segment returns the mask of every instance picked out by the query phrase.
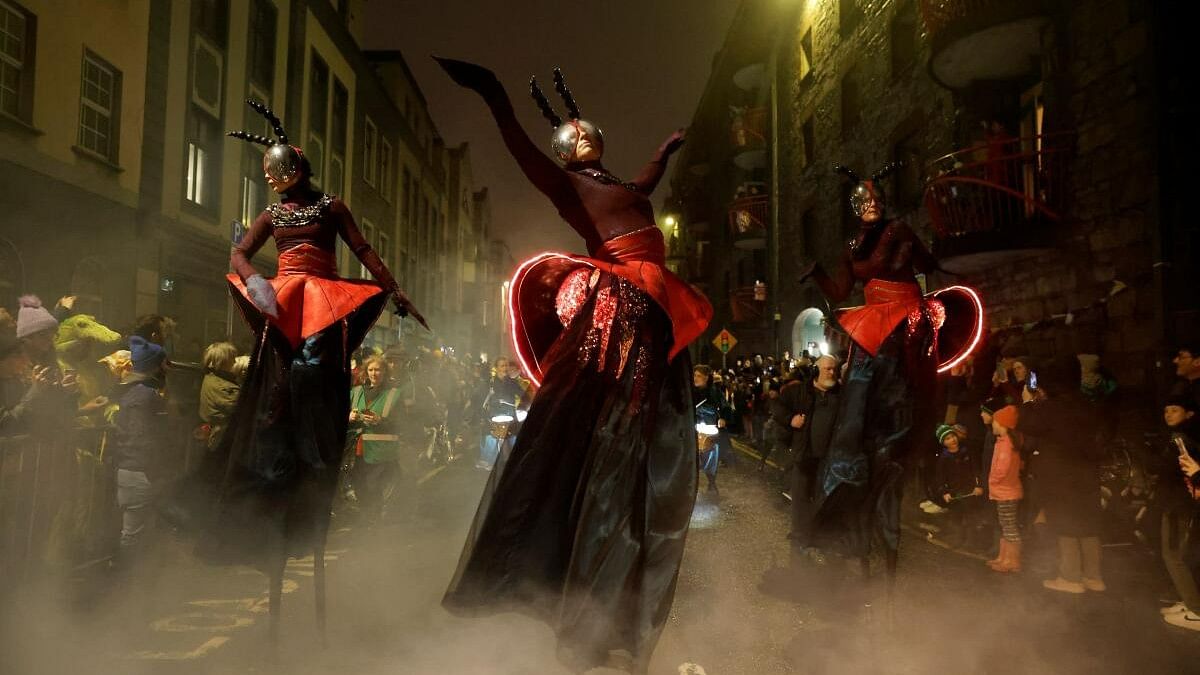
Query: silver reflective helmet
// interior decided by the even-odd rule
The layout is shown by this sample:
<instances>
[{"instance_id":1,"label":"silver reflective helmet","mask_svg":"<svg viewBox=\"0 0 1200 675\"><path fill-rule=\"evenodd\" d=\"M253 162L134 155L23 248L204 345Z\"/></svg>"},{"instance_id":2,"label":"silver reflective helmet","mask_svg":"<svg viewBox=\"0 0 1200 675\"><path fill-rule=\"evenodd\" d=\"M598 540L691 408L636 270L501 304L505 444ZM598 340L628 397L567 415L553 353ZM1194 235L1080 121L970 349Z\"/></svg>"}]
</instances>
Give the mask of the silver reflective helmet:
<instances>
[{"instance_id":1,"label":"silver reflective helmet","mask_svg":"<svg viewBox=\"0 0 1200 675\"><path fill-rule=\"evenodd\" d=\"M884 196L882 192L873 181L862 181L855 185L851 191L849 197L852 210L857 217L861 218L865 212L867 204L872 201L876 201L882 211L884 204Z\"/></svg>"},{"instance_id":2,"label":"silver reflective helmet","mask_svg":"<svg viewBox=\"0 0 1200 675\"><path fill-rule=\"evenodd\" d=\"M552 148L556 156L563 162L570 162L574 157L580 137L580 130L587 136L592 146L597 152L596 160L603 156L604 150L604 139L602 131L591 122L581 119L573 119L560 124L554 131L552 137Z\"/></svg>"},{"instance_id":3,"label":"silver reflective helmet","mask_svg":"<svg viewBox=\"0 0 1200 675\"><path fill-rule=\"evenodd\" d=\"M293 180L301 170L301 157L297 149L289 145L280 144L268 146L263 157L263 168L265 173L279 183L287 183Z\"/></svg>"}]
</instances>

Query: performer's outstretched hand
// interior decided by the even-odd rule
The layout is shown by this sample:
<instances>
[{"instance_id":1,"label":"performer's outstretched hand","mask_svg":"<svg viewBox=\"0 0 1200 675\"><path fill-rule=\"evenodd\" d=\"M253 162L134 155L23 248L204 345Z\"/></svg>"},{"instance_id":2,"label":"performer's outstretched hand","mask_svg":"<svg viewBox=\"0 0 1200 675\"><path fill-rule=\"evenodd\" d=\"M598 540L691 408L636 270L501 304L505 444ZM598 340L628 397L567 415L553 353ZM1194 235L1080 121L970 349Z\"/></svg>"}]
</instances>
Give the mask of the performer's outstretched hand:
<instances>
[{"instance_id":1,"label":"performer's outstretched hand","mask_svg":"<svg viewBox=\"0 0 1200 675\"><path fill-rule=\"evenodd\" d=\"M678 150L685 142L686 130L681 128L674 132L663 145L661 149L664 157L669 156Z\"/></svg>"},{"instance_id":2,"label":"performer's outstretched hand","mask_svg":"<svg viewBox=\"0 0 1200 675\"><path fill-rule=\"evenodd\" d=\"M432 57L457 84L486 95L502 88L499 81L491 70L479 65L463 61L434 56Z\"/></svg>"},{"instance_id":3,"label":"performer's outstretched hand","mask_svg":"<svg viewBox=\"0 0 1200 675\"><path fill-rule=\"evenodd\" d=\"M392 299L396 308L396 312L400 317L410 316L416 320L429 331L429 326L424 318L405 294L400 289L395 289L392 295Z\"/></svg>"}]
</instances>

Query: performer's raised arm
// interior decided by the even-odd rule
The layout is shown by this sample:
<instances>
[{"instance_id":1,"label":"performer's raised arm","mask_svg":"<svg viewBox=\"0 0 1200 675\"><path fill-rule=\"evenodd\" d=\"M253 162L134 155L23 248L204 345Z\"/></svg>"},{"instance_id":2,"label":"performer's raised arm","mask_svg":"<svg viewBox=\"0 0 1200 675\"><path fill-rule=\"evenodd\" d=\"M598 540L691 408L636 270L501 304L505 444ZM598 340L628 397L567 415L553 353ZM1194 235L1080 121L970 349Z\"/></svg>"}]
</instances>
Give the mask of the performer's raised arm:
<instances>
[{"instance_id":1,"label":"performer's raised arm","mask_svg":"<svg viewBox=\"0 0 1200 675\"><path fill-rule=\"evenodd\" d=\"M505 145L527 178L562 211L572 205L564 200L573 190L565 171L535 145L521 126L515 115L511 101L502 85L492 71L481 66L457 60L433 57L456 83L477 93L483 98L499 128Z\"/></svg>"},{"instance_id":2,"label":"performer's raised arm","mask_svg":"<svg viewBox=\"0 0 1200 675\"><path fill-rule=\"evenodd\" d=\"M685 131L681 129L672 134L657 150L653 159L646 165L632 182L644 194L652 193L664 174L670 157L684 142Z\"/></svg>"},{"instance_id":3,"label":"performer's raised arm","mask_svg":"<svg viewBox=\"0 0 1200 675\"><path fill-rule=\"evenodd\" d=\"M423 317L403 292L383 261L362 235L346 205L339 199L335 199L330 206L330 214L335 219L339 235L346 243L353 254L370 272L375 279L390 293L397 310L402 315L410 315L428 329L428 325Z\"/></svg>"}]
</instances>

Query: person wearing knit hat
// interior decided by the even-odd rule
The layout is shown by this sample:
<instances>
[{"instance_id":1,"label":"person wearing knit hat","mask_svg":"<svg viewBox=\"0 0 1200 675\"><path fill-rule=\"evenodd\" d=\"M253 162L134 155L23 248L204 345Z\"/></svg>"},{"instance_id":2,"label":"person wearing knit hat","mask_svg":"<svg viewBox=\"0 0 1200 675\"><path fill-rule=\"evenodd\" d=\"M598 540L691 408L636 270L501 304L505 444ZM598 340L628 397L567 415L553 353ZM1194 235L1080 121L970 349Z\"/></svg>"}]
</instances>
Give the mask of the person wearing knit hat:
<instances>
[{"instance_id":1,"label":"person wearing knit hat","mask_svg":"<svg viewBox=\"0 0 1200 675\"><path fill-rule=\"evenodd\" d=\"M979 507L984 504L980 498L983 494L977 457L973 450L965 445L965 430L958 425L943 425L937 427L935 435L941 445L933 465L931 498L938 507L950 510L948 536L944 538L954 546L966 546L972 541L978 519ZM938 512L925 507L926 513Z\"/></svg>"},{"instance_id":2,"label":"person wearing knit hat","mask_svg":"<svg viewBox=\"0 0 1200 675\"><path fill-rule=\"evenodd\" d=\"M996 424L1010 430L1016 427L1019 419L1019 411L1017 407L1013 405L1008 405L993 413L993 430Z\"/></svg>"},{"instance_id":3,"label":"person wearing knit hat","mask_svg":"<svg viewBox=\"0 0 1200 675\"><path fill-rule=\"evenodd\" d=\"M37 365L49 367L56 365L53 338L59 322L42 305L40 299L33 295L25 295L20 298L16 327L16 336L24 345L26 351Z\"/></svg>"},{"instance_id":4,"label":"person wearing knit hat","mask_svg":"<svg viewBox=\"0 0 1200 675\"><path fill-rule=\"evenodd\" d=\"M160 371L166 360L166 353L161 346L142 337L135 335L130 337L130 356L133 373L154 376Z\"/></svg>"},{"instance_id":5,"label":"person wearing knit hat","mask_svg":"<svg viewBox=\"0 0 1200 675\"><path fill-rule=\"evenodd\" d=\"M132 374L125 382L114 422L113 460L117 470L117 502L123 513L119 552L113 565L125 569L132 563L151 518L150 506L154 492L153 484L162 454L167 449L168 437L166 405L159 391L163 385L164 367L166 355L162 347L136 334L129 339Z\"/></svg>"},{"instance_id":6,"label":"person wearing knit hat","mask_svg":"<svg viewBox=\"0 0 1200 675\"><path fill-rule=\"evenodd\" d=\"M1021 461L1017 446L1017 438L1012 431L1018 425L1019 411L1016 406L1008 405L994 412L992 416L992 432L995 437L993 454L988 477L988 495L990 500L996 503L998 518L1001 528L1001 537L998 557L987 562L995 572L1020 572L1022 543L1018 522L1019 504L1024 495L1020 475Z\"/></svg>"}]
</instances>

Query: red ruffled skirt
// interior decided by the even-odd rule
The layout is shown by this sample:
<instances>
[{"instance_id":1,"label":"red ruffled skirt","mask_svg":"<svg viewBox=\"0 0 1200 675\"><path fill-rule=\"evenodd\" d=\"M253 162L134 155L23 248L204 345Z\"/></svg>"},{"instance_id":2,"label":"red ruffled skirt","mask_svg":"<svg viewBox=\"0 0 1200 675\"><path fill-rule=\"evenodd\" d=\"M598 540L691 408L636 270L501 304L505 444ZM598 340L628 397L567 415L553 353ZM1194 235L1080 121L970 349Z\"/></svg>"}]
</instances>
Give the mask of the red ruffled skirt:
<instances>
[{"instance_id":1,"label":"red ruffled skirt","mask_svg":"<svg viewBox=\"0 0 1200 675\"><path fill-rule=\"evenodd\" d=\"M863 287L867 305L839 310L835 318L857 346L872 356L876 355L884 340L903 322L907 322L910 332L916 331L923 320L927 320L935 333L934 346L938 356L938 372L944 372L968 357L980 343L983 335L983 305L976 291L964 286L952 286L924 295L916 283L872 279Z\"/></svg>"},{"instance_id":2,"label":"red ruffled skirt","mask_svg":"<svg viewBox=\"0 0 1200 675\"><path fill-rule=\"evenodd\" d=\"M334 254L310 244L302 244L280 253L278 275L268 280L276 292L279 315L277 319L266 318L287 338L293 349L307 338L349 315L368 300L387 291L374 281L338 278ZM253 306L244 283L236 274L228 274L227 278L232 286Z\"/></svg>"}]
</instances>

